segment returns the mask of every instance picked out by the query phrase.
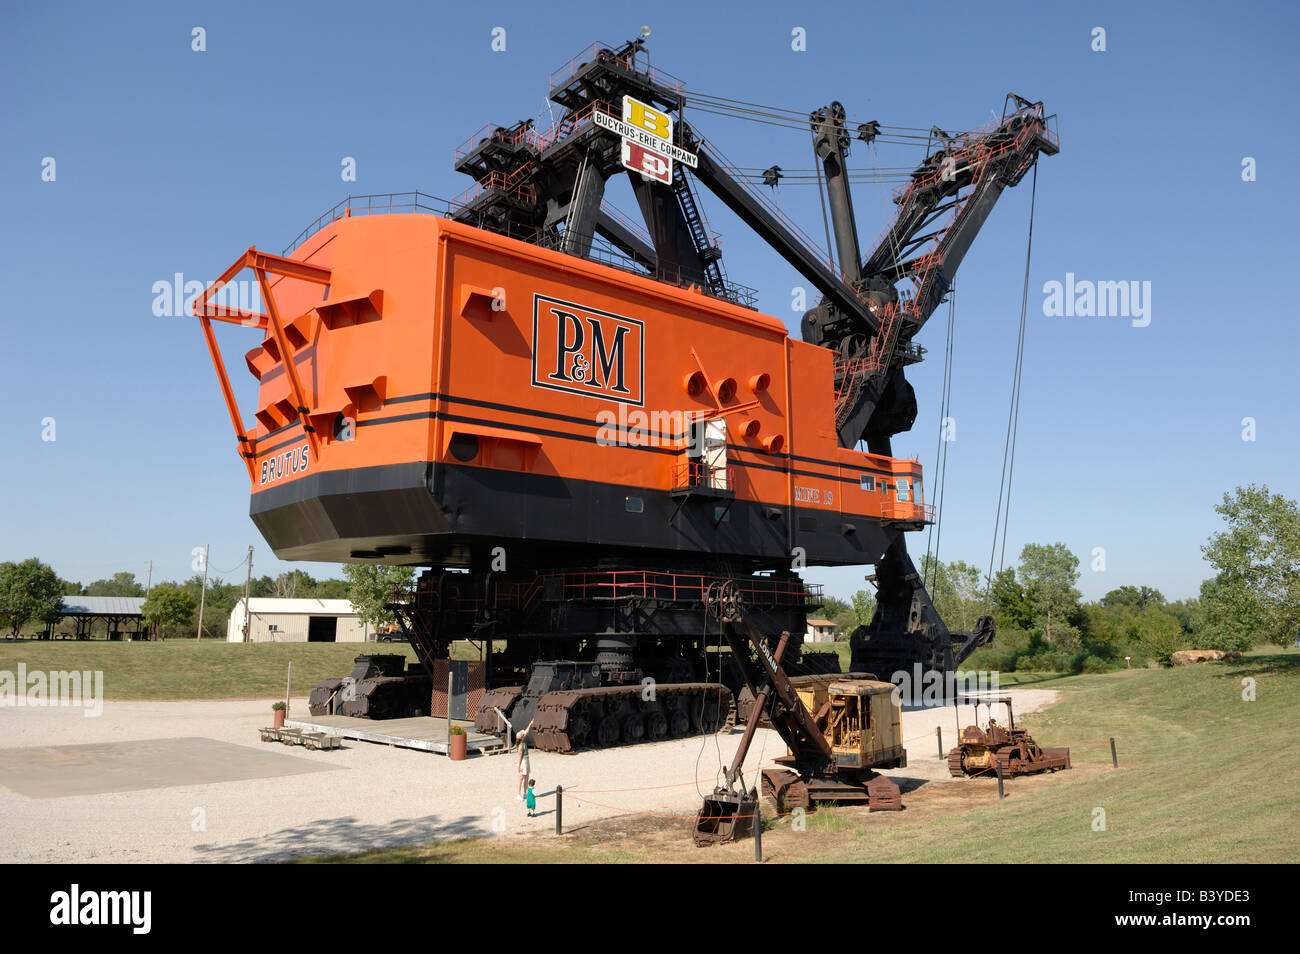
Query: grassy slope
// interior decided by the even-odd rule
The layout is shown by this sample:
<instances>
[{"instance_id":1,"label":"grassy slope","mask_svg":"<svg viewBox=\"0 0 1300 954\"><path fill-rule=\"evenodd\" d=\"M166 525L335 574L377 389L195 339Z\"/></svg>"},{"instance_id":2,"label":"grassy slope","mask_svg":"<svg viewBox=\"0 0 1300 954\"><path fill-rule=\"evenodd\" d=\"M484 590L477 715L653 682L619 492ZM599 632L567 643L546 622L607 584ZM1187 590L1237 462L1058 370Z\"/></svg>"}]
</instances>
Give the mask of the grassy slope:
<instances>
[{"instance_id":1,"label":"grassy slope","mask_svg":"<svg viewBox=\"0 0 1300 954\"><path fill-rule=\"evenodd\" d=\"M62 641L38 642L0 642L0 669L15 671L19 663L25 663L29 671L88 670L104 672L105 698L123 700L282 698L289 662L293 663L292 694L303 697L323 678L348 674L357 655L368 652L413 654L405 643L373 644L278 643L236 644L207 639L152 642Z\"/></svg>"},{"instance_id":2,"label":"grassy slope","mask_svg":"<svg viewBox=\"0 0 1300 954\"><path fill-rule=\"evenodd\" d=\"M1300 806L1300 760L1296 756L1294 733L1300 702L1300 652L1253 653L1240 661L1167 670L1137 670L1053 680L1050 687L1063 690L1063 701L1046 712L1028 717L1025 723L1043 740L1116 736L1122 770L1059 775L1032 794L941 819L921 827L873 827L869 833L858 831L855 846L831 852L816 860L855 860L996 862L1003 861L1171 862L1175 863L1300 861L1300 840L1293 823ZM1242 678L1256 680L1256 702L1242 701ZM1105 808L1107 831L1092 831L1093 808ZM1108 761L1108 749L1084 755L1084 759Z\"/></svg>"},{"instance_id":3,"label":"grassy slope","mask_svg":"<svg viewBox=\"0 0 1300 954\"><path fill-rule=\"evenodd\" d=\"M1294 742L1296 714L1300 709L1300 651L1272 651L1252 654L1239 661L1169 670L1134 670L1090 676L1050 677L1043 685L1063 692L1059 704L1024 720L1043 742L1116 737L1121 769L1109 769L1109 748L1072 743L1077 770L1011 783L1010 797L1000 804L989 800L994 782L957 782L984 788L949 811L923 813L922 794L911 796L915 812L869 816L862 809L826 810L811 817L806 834L790 832L788 821L778 821L764 840L771 859L798 862L1174 862L1300 862L1300 840L1293 823L1300 810L1300 765ZM557 844L548 840L459 841L318 860L408 863L511 862L745 861L751 856L748 844L701 851L692 847L685 822L666 831L631 829L625 836L592 827ZM1242 701L1242 678L1255 679L1257 701ZM1093 808L1106 809L1106 831L1093 831Z\"/></svg>"}]
</instances>

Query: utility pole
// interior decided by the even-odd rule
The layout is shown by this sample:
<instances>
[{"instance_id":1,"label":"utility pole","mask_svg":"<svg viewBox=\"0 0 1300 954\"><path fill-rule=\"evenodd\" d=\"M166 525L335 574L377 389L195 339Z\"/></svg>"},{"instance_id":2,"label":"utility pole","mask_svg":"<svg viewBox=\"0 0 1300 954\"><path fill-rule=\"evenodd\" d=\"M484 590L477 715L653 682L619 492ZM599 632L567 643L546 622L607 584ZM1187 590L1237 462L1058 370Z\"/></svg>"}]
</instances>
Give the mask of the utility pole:
<instances>
[{"instance_id":1,"label":"utility pole","mask_svg":"<svg viewBox=\"0 0 1300 954\"><path fill-rule=\"evenodd\" d=\"M247 569L246 580L244 591L244 601L243 642L248 642L250 634L249 599L249 592L251 577L253 546L248 547Z\"/></svg>"},{"instance_id":2,"label":"utility pole","mask_svg":"<svg viewBox=\"0 0 1300 954\"><path fill-rule=\"evenodd\" d=\"M204 610L206 593L206 583L208 572L208 559L210 544L205 544L204 567L203 579L197 629L196 640L201 640L202 628L202 619Z\"/></svg>"},{"instance_id":3,"label":"utility pole","mask_svg":"<svg viewBox=\"0 0 1300 954\"><path fill-rule=\"evenodd\" d=\"M149 565L146 588L146 595L145 599L148 600L151 589L152 569L152 560L149 560ZM151 627L150 637L152 641L157 641L157 624Z\"/></svg>"}]
</instances>

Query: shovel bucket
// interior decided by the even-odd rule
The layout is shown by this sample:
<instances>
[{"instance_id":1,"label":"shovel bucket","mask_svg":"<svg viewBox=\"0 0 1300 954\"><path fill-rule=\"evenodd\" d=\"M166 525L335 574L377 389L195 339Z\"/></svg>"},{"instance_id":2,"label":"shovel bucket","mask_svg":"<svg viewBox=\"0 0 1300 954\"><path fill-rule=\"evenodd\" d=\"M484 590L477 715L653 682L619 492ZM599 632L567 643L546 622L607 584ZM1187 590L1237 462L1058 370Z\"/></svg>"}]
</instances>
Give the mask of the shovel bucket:
<instances>
[{"instance_id":1,"label":"shovel bucket","mask_svg":"<svg viewBox=\"0 0 1300 954\"><path fill-rule=\"evenodd\" d=\"M734 794L724 789L718 789L709 797L705 799L695 824L694 841L698 847L731 842L752 836L757 804L757 799L751 795Z\"/></svg>"}]
</instances>

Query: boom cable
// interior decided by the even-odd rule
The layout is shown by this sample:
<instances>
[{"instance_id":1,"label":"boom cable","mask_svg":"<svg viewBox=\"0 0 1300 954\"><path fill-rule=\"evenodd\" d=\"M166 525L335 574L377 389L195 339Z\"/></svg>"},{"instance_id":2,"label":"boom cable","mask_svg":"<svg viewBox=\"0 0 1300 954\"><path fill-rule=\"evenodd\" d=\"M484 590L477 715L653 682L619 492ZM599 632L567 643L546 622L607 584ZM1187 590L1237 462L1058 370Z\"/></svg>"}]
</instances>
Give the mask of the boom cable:
<instances>
[{"instance_id":1,"label":"boom cable","mask_svg":"<svg viewBox=\"0 0 1300 954\"><path fill-rule=\"evenodd\" d=\"M930 566L927 572L928 580L922 579L928 585L937 584L944 496L946 489L946 468L949 441L945 439L945 428L951 412L952 367L954 350L955 324L955 288L950 288L948 299L949 307L943 381L941 394L940 421L934 472L939 481L935 488L936 502L936 518L927 538L927 562ZM931 536L934 540L933 556L931 558L930 541Z\"/></svg>"},{"instance_id":2,"label":"boom cable","mask_svg":"<svg viewBox=\"0 0 1300 954\"><path fill-rule=\"evenodd\" d=\"M1018 432L1018 420L1028 303L1030 266L1032 249L1032 234L1036 200L1037 161L1035 162L1031 196L1031 210L1027 246L1025 271L1016 356L1013 374L1012 391L1004 449L1003 467L1000 482L998 502L986 587L985 607L991 606L991 593L993 582L993 562L998 553L998 533L1000 524L1002 533L1001 556L998 569L1000 574L1005 566L1005 549L1011 499L1011 477L1013 473L1015 444ZM1004 491L1006 502L1006 512L1003 520L1003 507Z\"/></svg>"}]
</instances>

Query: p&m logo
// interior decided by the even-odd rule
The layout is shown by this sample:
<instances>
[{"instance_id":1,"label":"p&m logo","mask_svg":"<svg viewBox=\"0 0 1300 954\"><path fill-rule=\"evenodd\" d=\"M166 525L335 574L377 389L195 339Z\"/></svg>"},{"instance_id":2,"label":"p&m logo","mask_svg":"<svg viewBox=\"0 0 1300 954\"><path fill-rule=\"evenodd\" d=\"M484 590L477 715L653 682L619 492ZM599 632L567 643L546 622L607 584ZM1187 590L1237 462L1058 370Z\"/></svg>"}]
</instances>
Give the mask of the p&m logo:
<instances>
[{"instance_id":1,"label":"p&m logo","mask_svg":"<svg viewBox=\"0 0 1300 954\"><path fill-rule=\"evenodd\" d=\"M532 382L534 386L601 398L636 406L644 405L644 324L639 320L613 314L540 294L534 294Z\"/></svg>"}]
</instances>

